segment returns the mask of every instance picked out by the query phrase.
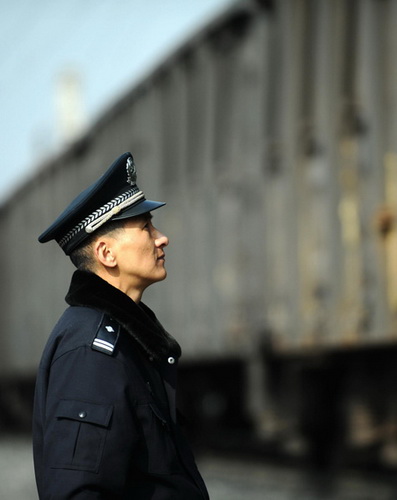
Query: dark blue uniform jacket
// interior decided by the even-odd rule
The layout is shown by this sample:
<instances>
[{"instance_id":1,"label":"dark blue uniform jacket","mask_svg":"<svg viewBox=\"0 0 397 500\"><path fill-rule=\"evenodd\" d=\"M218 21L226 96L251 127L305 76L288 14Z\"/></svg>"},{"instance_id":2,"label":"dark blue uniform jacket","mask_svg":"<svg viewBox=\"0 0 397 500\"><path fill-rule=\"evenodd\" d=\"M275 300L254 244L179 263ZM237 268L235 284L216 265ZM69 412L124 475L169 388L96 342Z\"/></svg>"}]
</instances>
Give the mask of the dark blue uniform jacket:
<instances>
[{"instance_id":1,"label":"dark blue uniform jacket","mask_svg":"<svg viewBox=\"0 0 397 500\"><path fill-rule=\"evenodd\" d=\"M143 304L137 305L127 296L94 274L78 271L74 275L66 300L70 306L65 312L54 329L45 348L37 377L33 426L34 457L37 486L41 500L66 499L203 500L209 497L191 452L177 423L175 400L177 362L180 355L180 346L162 327L151 310Z\"/></svg>"}]
</instances>

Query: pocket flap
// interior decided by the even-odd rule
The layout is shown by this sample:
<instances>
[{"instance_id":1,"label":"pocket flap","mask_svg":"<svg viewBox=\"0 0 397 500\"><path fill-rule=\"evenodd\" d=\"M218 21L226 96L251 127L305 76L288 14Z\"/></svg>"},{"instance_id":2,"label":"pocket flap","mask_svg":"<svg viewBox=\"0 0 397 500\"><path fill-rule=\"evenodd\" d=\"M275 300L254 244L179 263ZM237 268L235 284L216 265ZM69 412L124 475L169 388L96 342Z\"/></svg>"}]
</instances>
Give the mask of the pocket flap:
<instances>
[{"instance_id":1,"label":"pocket flap","mask_svg":"<svg viewBox=\"0 0 397 500\"><path fill-rule=\"evenodd\" d=\"M113 405L100 404L82 401L72 400L60 400L57 410L56 417L59 419L64 418L99 425L104 427L108 427L113 411Z\"/></svg>"}]
</instances>

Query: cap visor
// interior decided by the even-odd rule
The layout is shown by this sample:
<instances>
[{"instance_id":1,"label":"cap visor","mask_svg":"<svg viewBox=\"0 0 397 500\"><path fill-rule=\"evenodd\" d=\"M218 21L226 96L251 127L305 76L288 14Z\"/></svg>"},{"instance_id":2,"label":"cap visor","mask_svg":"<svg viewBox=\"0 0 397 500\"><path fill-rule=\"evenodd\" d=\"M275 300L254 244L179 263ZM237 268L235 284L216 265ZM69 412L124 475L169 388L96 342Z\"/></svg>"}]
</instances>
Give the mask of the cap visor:
<instances>
[{"instance_id":1,"label":"cap visor","mask_svg":"<svg viewBox=\"0 0 397 500\"><path fill-rule=\"evenodd\" d=\"M150 212L159 208L165 205L165 202L160 202L148 200L144 200L136 205L135 205L126 209L113 217L112 216L112 220L120 220L129 218L144 214Z\"/></svg>"}]
</instances>

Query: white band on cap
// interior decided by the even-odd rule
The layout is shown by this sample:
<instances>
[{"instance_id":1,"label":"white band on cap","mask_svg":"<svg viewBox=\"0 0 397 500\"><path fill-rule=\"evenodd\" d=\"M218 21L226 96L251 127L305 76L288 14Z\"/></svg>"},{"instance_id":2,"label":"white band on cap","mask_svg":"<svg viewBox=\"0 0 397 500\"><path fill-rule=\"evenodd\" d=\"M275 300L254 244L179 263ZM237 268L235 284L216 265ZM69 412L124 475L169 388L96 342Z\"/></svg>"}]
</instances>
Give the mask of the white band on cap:
<instances>
[{"instance_id":1,"label":"white band on cap","mask_svg":"<svg viewBox=\"0 0 397 500\"><path fill-rule=\"evenodd\" d=\"M110 212L104 213L95 219L91 222L84 228L87 233L92 233L115 215L125 208L126 208L132 205L144 197L143 191L140 191L126 199L121 203L111 208Z\"/></svg>"},{"instance_id":2,"label":"white band on cap","mask_svg":"<svg viewBox=\"0 0 397 500\"><path fill-rule=\"evenodd\" d=\"M71 239L84 229L89 235L122 210L130 206L143 199L145 194L141 191L137 191L136 187L127 191L123 194L112 200L91 214L82 221L65 235L62 239L58 241L59 244L63 249Z\"/></svg>"}]
</instances>

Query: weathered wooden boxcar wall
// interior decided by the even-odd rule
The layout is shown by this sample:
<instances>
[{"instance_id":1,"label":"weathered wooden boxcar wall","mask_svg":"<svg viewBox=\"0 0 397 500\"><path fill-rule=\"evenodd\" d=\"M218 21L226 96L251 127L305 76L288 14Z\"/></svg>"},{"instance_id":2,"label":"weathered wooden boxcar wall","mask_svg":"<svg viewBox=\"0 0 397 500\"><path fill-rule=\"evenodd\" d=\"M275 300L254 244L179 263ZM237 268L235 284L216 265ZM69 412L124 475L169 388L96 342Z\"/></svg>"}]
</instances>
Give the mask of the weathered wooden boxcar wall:
<instances>
[{"instance_id":1,"label":"weathered wooden boxcar wall","mask_svg":"<svg viewBox=\"0 0 397 500\"><path fill-rule=\"evenodd\" d=\"M139 184L150 197L167 201L167 207L156 212L155 223L171 237L166 259L170 277L147 292L146 297L168 329L181 341L188 356L248 354L266 332L271 332L278 346L294 347L373 340L389 341L394 334L397 302L397 236L394 218L397 211L397 159L396 132L397 76L395 68L397 5L393 0L275 0L272 9L260 7L271 2L242 2L208 27L103 116L87 135L63 154L41 167L33 178L2 207L0 215L1 233L8 246L2 249L3 263L0 296L3 305L1 370L32 370L37 364L43 344L63 307L63 300L72 268L56 244L38 245L37 236L83 188L99 176L117 155L130 149L136 158Z\"/></svg>"}]
</instances>

